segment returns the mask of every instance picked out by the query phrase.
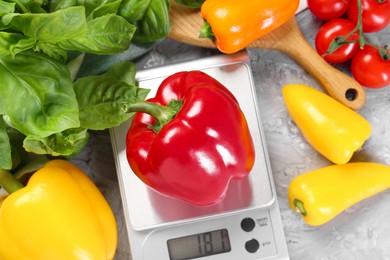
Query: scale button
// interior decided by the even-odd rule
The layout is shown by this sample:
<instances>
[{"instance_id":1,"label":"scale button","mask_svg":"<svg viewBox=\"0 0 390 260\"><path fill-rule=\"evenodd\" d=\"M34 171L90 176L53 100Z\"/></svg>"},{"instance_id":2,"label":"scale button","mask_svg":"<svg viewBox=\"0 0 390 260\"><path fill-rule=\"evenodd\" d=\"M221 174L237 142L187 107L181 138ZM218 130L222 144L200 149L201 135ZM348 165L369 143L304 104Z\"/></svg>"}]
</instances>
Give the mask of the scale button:
<instances>
[{"instance_id":1,"label":"scale button","mask_svg":"<svg viewBox=\"0 0 390 260\"><path fill-rule=\"evenodd\" d=\"M253 253L257 252L260 246L260 244L256 239L252 239L250 240L245 243L245 247L248 252Z\"/></svg>"},{"instance_id":2,"label":"scale button","mask_svg":"<svg viewBox=\"0 0 390 260\"><path fill-rule=\"evenodd\" d=\"M255 227L256 225L255 221L251 218L244 218L241 222L241 227L244 231L248 232L252 231Z\"/></svg>"}]
</instances>

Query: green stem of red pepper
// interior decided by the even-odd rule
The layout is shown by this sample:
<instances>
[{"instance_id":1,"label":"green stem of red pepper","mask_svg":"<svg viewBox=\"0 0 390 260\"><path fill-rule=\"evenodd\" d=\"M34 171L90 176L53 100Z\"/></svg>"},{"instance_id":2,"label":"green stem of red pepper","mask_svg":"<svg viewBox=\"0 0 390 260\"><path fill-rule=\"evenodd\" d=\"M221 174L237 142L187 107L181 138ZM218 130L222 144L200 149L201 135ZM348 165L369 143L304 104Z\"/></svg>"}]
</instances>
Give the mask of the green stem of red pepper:
<instances>
[{"instance_id":1,"label":"green stem of red pepper","mask_svg":"<svg viewBox=\"0 0 390 260\"><path fill-rule=\"evenodd\" d=\"M127 112L142 112L146 113L150 115L156 119L156 123L150 127L154 132L158 133L163 126L168 123L171 119L175 117L175 116L182 107L182 102L177 100L172 100L165 106L150 102L143 101L131 104L128 108Z\"/></svg>"},{"instance_id":2,"label":"green stem of red pepper","mask_svg":"<svg viewBox=\"0 0 390 260\"><path fill-rule=\"evenodd\" d=\"M10 194L22 188L24 188L24 185L12 174L8 171L3 169L0 169L0 186L4 188Z\"/></svg>"}]
</instances>

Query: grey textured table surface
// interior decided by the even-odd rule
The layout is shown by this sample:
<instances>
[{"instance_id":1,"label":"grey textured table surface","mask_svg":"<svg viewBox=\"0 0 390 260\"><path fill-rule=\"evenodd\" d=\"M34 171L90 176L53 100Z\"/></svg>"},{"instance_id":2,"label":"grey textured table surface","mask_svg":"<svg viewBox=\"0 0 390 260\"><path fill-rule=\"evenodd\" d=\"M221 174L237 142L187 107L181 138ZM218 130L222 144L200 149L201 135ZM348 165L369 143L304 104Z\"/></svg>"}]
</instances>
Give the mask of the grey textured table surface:
<instances>
[{"instance_id":1,"label":"grey textured table surface","mask_svg":"<svg viewBox=\"0 0 390 260\"><path fill-rule=\"evenodd\" d=\"M290 256L292 260L321 259L352 259L390 259L390 189L355 205L330 222L320 227L309 227L287 206L287 188L293 177L301 173L331 164L313 150L304 140L288 115L281 94L281 86L290 83L302 83L321 89L315 80L287 56L276 51L264 50L249 50L254 79L259 96L259 104L272 166L286 239ZM116 260L131 259L118 183L110 139L108 131L91 132L90 142L84 151L72 161L83 168L93 179L111 205L117 220L119 239ZM390 165L390 133L388 129L390 125L390 87L379 89L367 89L367 103L359 112L370 121L373 129L372 136L354 156L352 161L373 161ZM190 46L166 39L148 53L135 61L139 70L203 57L216 54L215 50L204 49ZM306 10L298 15L297 19L302 32L312 45L315 35L321 23ZM382 32L368 35L371 43L390 44L390 26ZM349 73L348 65L337 65L339 69Z\"/></svg>"}]
</instances>

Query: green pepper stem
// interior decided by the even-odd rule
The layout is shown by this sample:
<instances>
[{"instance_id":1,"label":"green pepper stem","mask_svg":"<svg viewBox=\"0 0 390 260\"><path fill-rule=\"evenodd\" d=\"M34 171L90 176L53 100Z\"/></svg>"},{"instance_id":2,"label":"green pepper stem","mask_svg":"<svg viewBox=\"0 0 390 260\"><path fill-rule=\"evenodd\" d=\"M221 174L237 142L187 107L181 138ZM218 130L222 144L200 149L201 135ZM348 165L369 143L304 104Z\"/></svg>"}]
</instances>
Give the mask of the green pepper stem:
<instances>
[{"instance_id":1,"label":"green pepper stem","mask_svg":"<svg viewBox=\"0 0 390 260\"><path fill-rule=\"evenodd\" d=\"M301 201L297 199L294 199L293 203L296 208L297 212L299 212L301 215L306 216L307 214L307 212L305 208L304 207L304 203Z\"/></svg>"},{"instance_id":2,"label":"green pepper stem","mask_svg":"<svg viewBox=\"0 0 390 260\"><path fill-rule=\"evenodd\" d=\"M207 38L212 40L215 41L215 36L213 32L210 24L205 20L204 19L204 23L203 27L200 30L199 34L199 38Z\"/></svg>"},{"instance_id":3,"label":"green pepper stem","mask_svg":"<svg viewBox=\"0 0 390 260\"><path fill-rule=\"evenodd\" d=\"M163 106L152 102L142 101L136 103L130 104L127 111L128 113L135 112L141 112L146 113L150 115L156 119L156 124L150 127L150 128L157 133L159 132L161 128L171 120L178 112L181 108L183 102L176 100L172 100L167 106Z\"/></svg>"},{"instance_id":4,"label":"green pepper stem","mask_svg":"<svg viewBox=\"0 0 390 260\"><path fill-rule=\"evenodd\" d=\"M8 171L3 169L0 169L0 186L2 187L10 194L22 188L24 188L24 185L12 174Z\"/></svg>"}]
</instances>

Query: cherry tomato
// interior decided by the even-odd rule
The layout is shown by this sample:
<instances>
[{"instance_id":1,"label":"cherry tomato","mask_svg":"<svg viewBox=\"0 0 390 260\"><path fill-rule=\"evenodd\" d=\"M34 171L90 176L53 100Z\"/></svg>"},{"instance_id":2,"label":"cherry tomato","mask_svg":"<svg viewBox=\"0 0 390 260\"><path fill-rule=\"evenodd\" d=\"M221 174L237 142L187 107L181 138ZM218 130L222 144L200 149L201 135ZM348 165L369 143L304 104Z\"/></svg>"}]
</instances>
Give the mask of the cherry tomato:
<instances>
[{"instance_id":1,"label":"cherry tomato","mask_svg":"<svg viewBox=\"0 0 390 260\"><path fill-rule=\"evenodd\" d=\"M358 41L359 37L357 32L348 37L347 41L355 41L354 43L350 43L341 45L338 49L328 54L324 54L328 51L331 42L339 36L345 36L349 34L355 27L353 23L346 19L338 18L329 21L322 26L317 33L315 40L315 46L317 51L327 62L334 63L339 63L347 61L358 51L359 47Z\"/></svg>"},{"instance_id":2,"label":"cherry tomato","mask_svg":"<svg viewBox=\"0 0 390 260\"><path fill-rule=\"evenodd\" d=\"M341 17L347 11L349 4L350 0L307 0L308 7L311 12L318 18L322 20L329 20ZM351 1L355 1L357 0L353 0Z\"/></svg>"},{"instance_id":3,"label":"cherry tomato","mask_svg":"<svg viewBox=\"0 0 390 260\"><path fill-rule=\"evenodd\" d=\"M351 64L351 71L353 76L357 82L366 87L371 88L381 88L390 85L390 51L388 50L386 51L387 55L387 60L382 58L377 48L375 48L369 45L365 45L364 48L358 51L353 58Z\"/></svg>"},{"instance_id":4,"label":"cherry tomato","mask_svg":"<svg viewBox=\"0 0 390 260\"><path fill-rule=\"evenodd\" d=\"M381 30L385 28L390 22L390 0L361 0L362 6L362 20L363 32L376 32ZM358 19L358 0L353 0L350 4L348 11L348 19L349 19L356 24Z\"/></svg>"}]
</instances>

